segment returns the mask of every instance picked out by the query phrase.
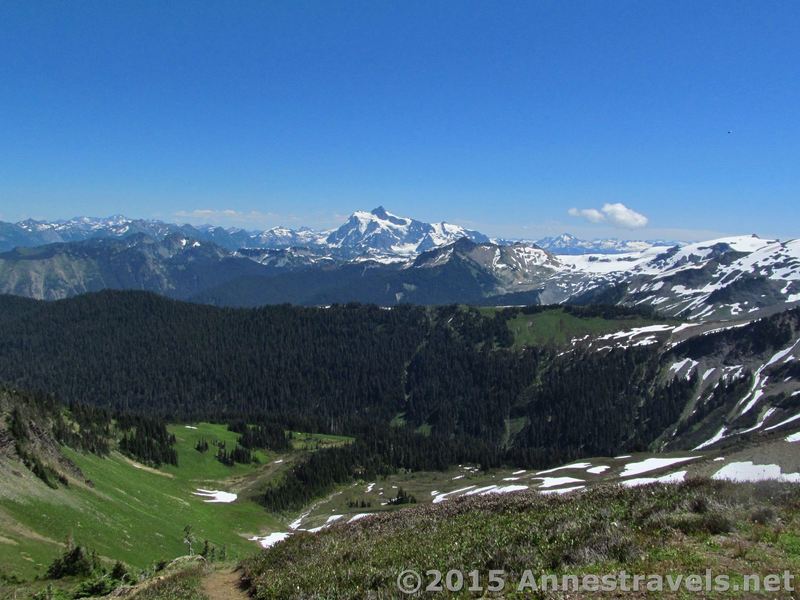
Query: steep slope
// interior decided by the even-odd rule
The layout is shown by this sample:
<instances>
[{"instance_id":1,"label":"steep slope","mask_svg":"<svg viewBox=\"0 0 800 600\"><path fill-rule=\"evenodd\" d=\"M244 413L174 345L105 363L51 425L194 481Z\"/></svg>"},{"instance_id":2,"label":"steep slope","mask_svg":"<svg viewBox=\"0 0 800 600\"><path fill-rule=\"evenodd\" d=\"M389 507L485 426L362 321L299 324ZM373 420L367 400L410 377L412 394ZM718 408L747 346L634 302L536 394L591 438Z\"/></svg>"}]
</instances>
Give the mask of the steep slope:
<instances>
[{"instance_id":1,"label":"steep slope","mask_svg":"<svg viewBox=\"0 0 800 600\"><path fill-rule=\"evenodd\" d=\"M617 597L652 593L652 578L661 577L664 598L686 597L695 584L681 583L689 573L701 580L707 568L727 582L729 590L742 582L742 573L765 574L795 571L797 562L798 485L741 486L720 482L699 482L678 486L666 484L631 488L603 487L579 494L548 496L533 492L482 496L477 494L447 502L376 515L347 524L337 525L317 534L298 534L244 562L244 579L255 599L362 598L366 589L378 597L399 597L399 589L412 596L418 588L441 585L447 596L518 597ZM632 592L632 573L648 574L639 593ZM680 572L676 593L671 595L667 580ZM726 587L710 589L725 597ZM584 575L591 576L582 581L585 588L575 589ZM540 578L544 574L557 576L548 581ZM576 576L562 580L561 575Z\"/></svg>"},{"instance_id":2,"label":"steep slope","mask_svg":"<svg viewBox=\"0 0 800 600\"><path fill-rule=\"evenodd\" d=\"M0 331L0 379L16 385L56 392L61 398L185 418L238 418L259 413L341 434L363 426L386 427L399 415L410 430L430 431L438 439L482 446L486 461L510 460L523 464L546 464L583 456L611 455L653 447L694 448L725 428L725 434L755 434L797 414L798 374L794 368L800 336L800 311L792 310L726 330L730 323L700 325L650 319L614 306L480 310L449 306L428 309L404 306L390 310L349 305L318 309L278 307L233 310L176 302L143 293L107 292L51 303L38 303L5 320ZM530 327L561 328L576 332L572 339L530 334ZM515 343L514 335L534 343Z\"/></svg>"},{"instance_id":3,"label":"steep slope","mask_svg":"<svg viewBox=\"0 0 800 600\"><path fill-rule=\"evenodd\" d=\"M324 257L314 252L297 249L274 251L239 251L266 265L286 267L284 274L276 271L269 280L259 277L245 277L198 294L193 300L223 306L252 306L288 302L305 305L324 305L356 301L374 303L386 306L407 303L432 305L457 303L480 304L530 304L539 302L540 286L561 267L555 257L536 247L520 244L501 246L487 242L478 243L462 238L454 243L424 252L415 258L399 261L363 256L354 261L344 262Z\"/></svg>"},{"instance_id":4,"label":"steep slope","mask_svg":"<svg viewBox=\"0 0 800 600\"><path fill-rule=\"evenodd\" d=\"M594 336L588 335L574 338L566 352L585 356L587 352L603 357L623 348L650 347L659 353L660 377L666 381L683 382L691 389L688 399L672 425L666 428L654 447L667 450L717 448L770 437L784 426L800 419L800 371L797 367L800 356L800 309L793 309L767 317L701 324L668 322Z\"/></svg>"},{"instance_id":5,"label":"steep slope","mask_svg":"<svg viewBox=\"0 0 800 600\"><path fill-rule=\"evenodd\" d=\"M247 274L263 272L261 268L252 261L234 256L213 244L201 242L174 234L157 240L142 233L119 239L103 238L70 243L62 243L30 248L20 248L0 255L0 292L42 299L56 299L103 289L136 289L153 291L176 297L188 297L208 288Z\"/></svg>"},{"instance_id":6,"label":"steep slope","mask_svg":"<svg viewBox=\"0 0 800 600\"><path fill-rule=\"evenodd\" d=\"M230 252L214 244L175 234L156 239L139 233L124 238L98 239L17 250L0 255L0 292L45 299L61 298L98 289L143 289L222 306L255 306L274 303L321 305L356 301L390 305L407 302L423 304L471 303L485 305L568 304L614 304L649 307L663 315L701 322L774 312L800 301L800 241L763 240L754 236L722 239L670 248L652 247L640 252L618 254L554 255L532 244L476 242L466 238L416 254L425 245L416 222L388 216L387 220L371 215L335 240L339 247L291 247L275 249L253 248Z\"/></svg>"},{"instance_id":7,"label":"steep slope","mask_svg":"<svg viewBox=\"0 0 800 600\"><path fill-rule=\"evenodd\" d=\"M559 261L569 267L546 282L546 301L585 304L600 302L652 307L661 314L697 321L730 318L800 302L800 245L798 241L764 240L755 236L742 236L667 248L654 247L639 253L612 255L559 256Z\"/></svg>"},{"instance_id":8,"label":"steep slope","mask_svg":"<svg viewBox=\"0 0 800 600\"><path fill-rule=\"evenodd\" d=\"M278 525L278 520L249 499L249 486L258 487L271 478L279 476L296 458L290 451L282 455L283 460L276 465L277 453L257 450L258 464L222 465L212 452L200 453L194 448L198 439L235 445L239 436L221 425L201 424L171 426L179 464L154 468L119 452L111 424L88 435L84 429L93 425L59 404L18 391L0 388L0 440L7 438L12 413L23 414L24 442L0 447L0 597L12 597L17 579L43 578L52 560L62 553L66 539L97 551L104 561L121 560L130 567L146 570L158 561L187 553L184 530L188 524L196 537L193 552L201 551L205 540L232 559L257 547L251 538ZM224 502L212 502L197 489L225 490ZM90 440L104 442L101 452L83 443ZM76 581L67 579L66 585L73 588ZM66 430L56 424L59 420L68 426ZM31 597L22 591L15 597ZM14 448L21 446L24 456Z\"/></svg>"}]
</instances>

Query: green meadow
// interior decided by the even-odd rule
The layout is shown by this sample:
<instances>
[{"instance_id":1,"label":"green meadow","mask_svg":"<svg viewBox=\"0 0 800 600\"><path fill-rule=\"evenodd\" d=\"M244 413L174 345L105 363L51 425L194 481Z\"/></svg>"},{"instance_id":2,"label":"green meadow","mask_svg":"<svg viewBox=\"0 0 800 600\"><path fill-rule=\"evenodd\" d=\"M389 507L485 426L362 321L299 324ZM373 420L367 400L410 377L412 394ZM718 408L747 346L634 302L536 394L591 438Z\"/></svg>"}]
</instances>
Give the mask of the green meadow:
<instances>
[{"instance_id":1,"label":"green meadow","mask_svg":"<svg viewBox=\"0 0 800 600\"><path fill-rule=\"evenodd\" d=\"M559 308L528 315L521 314L508 320L507 324L514 337L514 347L539 346L565 346L573 339L589 335L600 335L628 329L650 325L656 322L642 317L632 317L621 319L605 319L601 317L579 317L568 313Z\"/></svg>"},{"instance_id":2,"label":"green meadow","mask_svg":"<svg viewBox=\"0 0 800 600\"><path fill-rule=\"evenodd\" d=\"M91 546L102 556L119 559L134 567L145 568L162 559L170 559L189 552L182 539L184 526L190 525L198 541L196 551L206 539L219 548L224 546L230 558L242 557L258 548L249 537L282 528L282 522L250 499L265 482L291 466L292 456L282 458L272 453L257 451L258 464L227 467L215 459L213 446L203 454L193 448L199 439L226 441L231 448L238 436L221 425L198 423L195 430L179 424L169 428L177 437L178 467L170 466L154 469L139 464L116 452L105 458L64 449L64 453L79 466L89 483L71 480L69 485L50 490L21 465L17 469L5 464L0 471L0 562L3 575L27 578L43 574L49 564L61 551L64 540L71 536L76 543ZM232 503L210 503L193 493L199 488L237 493L239 497Z\"/></svg>"}]
</instances>

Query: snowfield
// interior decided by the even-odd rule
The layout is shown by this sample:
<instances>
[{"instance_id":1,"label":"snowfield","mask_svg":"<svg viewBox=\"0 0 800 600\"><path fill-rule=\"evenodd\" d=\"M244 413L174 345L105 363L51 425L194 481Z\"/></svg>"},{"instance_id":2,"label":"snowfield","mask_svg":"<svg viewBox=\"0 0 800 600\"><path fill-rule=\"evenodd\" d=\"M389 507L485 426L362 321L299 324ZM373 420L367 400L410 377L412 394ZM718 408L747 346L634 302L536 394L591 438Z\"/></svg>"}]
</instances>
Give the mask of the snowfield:
<instances>
[{"instance_id":1,"label":"snowfield","mask_svg":"<svg viewBox=\"0 0 800 600\"><path fill-rule=\"evenodd\" d=\"M800 483L800 473L782 473L780 466L775 464L757 465L750 461L743 462L734 462L726 465L712 476L712 479L719 480L725 480L737 482L755 482L772 480L773 481Z\"/></svg>"},{"instance_id":2,"label":"snowfield","mask_svg":"<svg viewBox=\"0 0 800 600\"><path fill-rule=\"evenodd\" d=\"M699 456L693 456L689 457L657 458L651 458L636 462L626 464L624 469L620 476L621 478L628 477L656 470L677 464L700 458Z\"/></svg>"},{"instance_id":3,"label":"snowfield","mask_svg":"<svg viewBox=\"0 0 800 600\"><path fill-rule=\"evenodd\" d=\"M581 479L569 477L537 477L534 479L542 479L542 482L539 487L542 488L547 488L556 487L572 483L585 483L585 481Z\"/></svg>"},{"instance_id":4,"label":"snowfield","mask_svg":"<svg viewBox=\"0 0 800 600\"><path fill-rule=\"evenodd\" d=\"M237 494L215 490L198 489L192 494L205 498L205 503L233 503L237 498Z\"/></svg>"},{"instance_id":5,"label":"snowfield","mask_svg":"<svg viewBox=\"0 0 800 600\"><path fill-rule=\"evenodd\" d=\"M622 484L627 487L633 487L655 483L679 483L684 481L687 471L684 470L658 477L650 478L636 478L623 481Z\"/></svg>"}]
</instances>

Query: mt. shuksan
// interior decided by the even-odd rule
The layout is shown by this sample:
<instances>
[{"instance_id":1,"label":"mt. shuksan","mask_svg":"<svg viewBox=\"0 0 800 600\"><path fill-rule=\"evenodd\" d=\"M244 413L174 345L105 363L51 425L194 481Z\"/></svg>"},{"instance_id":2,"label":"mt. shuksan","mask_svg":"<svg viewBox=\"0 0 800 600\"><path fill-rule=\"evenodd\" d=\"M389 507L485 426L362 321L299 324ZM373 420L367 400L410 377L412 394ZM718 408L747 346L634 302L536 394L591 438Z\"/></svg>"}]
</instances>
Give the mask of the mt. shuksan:
<instances>
[{"instance_id":1,"label":"mt. shuksan","mask_svg":"<svg viewBox=\"0 0 800 600\"><path fill-rule=\"evenodd\" d=\"M386 211L383 207L379 206L370 212L358 211L352 214L344 224L329 234L325 240L328 246L332 248L346 249L355 254L387 254L399 256L409 256L452 243L464 237L476 242L488 242L489 238L481 233L443 222L431 224L404 217L400 217Z\"/></svg>"}]
</instances>

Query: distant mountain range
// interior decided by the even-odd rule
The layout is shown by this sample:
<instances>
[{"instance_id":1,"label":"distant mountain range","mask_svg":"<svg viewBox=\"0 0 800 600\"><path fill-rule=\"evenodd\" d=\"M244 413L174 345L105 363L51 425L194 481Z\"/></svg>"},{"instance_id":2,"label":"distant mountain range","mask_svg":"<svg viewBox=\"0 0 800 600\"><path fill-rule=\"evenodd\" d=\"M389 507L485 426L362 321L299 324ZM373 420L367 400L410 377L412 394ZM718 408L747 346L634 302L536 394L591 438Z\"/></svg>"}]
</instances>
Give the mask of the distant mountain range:
<instances>
[{"instance_id":1,"label":"distant mountain range","mask_svg":"<svg viewBox=\"0 0 800 600\"><path fill-rule=\"evenodd\" d=\"M583 240L567 233L558 236L539 239L533 242L538 246L549 251L554 254L565 255L600 254L614 254L640 252L656 246L669 246L682 245L677 241L654 240L647 241L621 240L611 238L605 239Z\"/></svg>"},{"instance_id":2,"label":"distant mountain range","mask_svg":"<svg viewBox=\"0 0 800 600\"><path fill-rule=\"evenodd\" d=\"M113 217L106 219L81 218L59 223L26 222L2 225L4 242L18 247L0 254L0 293L52 300L103 289L135 289L152 291L175 298L226 306L253 306L277 303L320 305L358 301L387 306L405 302L423 304L467 303L485 305L552 304L622 304L649 308L664 315L693 320L740 318L800 301L800 241L765 240L751 235L683 245L604 241L587 242L565 235L532 243L491 240L483 234L446 223L430 224L393 215L380 207L370 212L356 212L340 227L332 231L273 229L258 233L232 229L178 225Z\"/></svg>"},{"instance_id":3,"label":"distant mountain range","mask_svg":"<svg viewBox=\"0 0 800 600\"><path fill-rule=\"evenodd\" d=\"M445 222L428 223L390 213L381 206L369 211L356 211L339 227L330 231L317 231L307 228L294 229L277 227L261 231L250 231L238 228L225 228L211 225L195 226L187 224L181 225L154 220L132 219L119 215L104 218L78 217L69 220L48 222L29 219L16 223L0 222L0 252L15 248L102 238L120 238L137 234L144 234L157 239L176 234L199 241L212 242L228 250L251 249L281 249L302 247L343 259L368 258L390 261L409 257L434 248L446 245L465 237L475 242L494 241L502 245L507 245L521 240L492 240L483 233ZM640 251L656 245L675 245L675 242L649 241L629 241L612 239L582 240L568 233L559 236L525 241L556 254L624 253Z\"/></svg>"}]
</instances>

